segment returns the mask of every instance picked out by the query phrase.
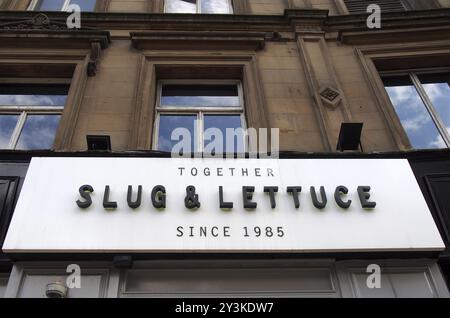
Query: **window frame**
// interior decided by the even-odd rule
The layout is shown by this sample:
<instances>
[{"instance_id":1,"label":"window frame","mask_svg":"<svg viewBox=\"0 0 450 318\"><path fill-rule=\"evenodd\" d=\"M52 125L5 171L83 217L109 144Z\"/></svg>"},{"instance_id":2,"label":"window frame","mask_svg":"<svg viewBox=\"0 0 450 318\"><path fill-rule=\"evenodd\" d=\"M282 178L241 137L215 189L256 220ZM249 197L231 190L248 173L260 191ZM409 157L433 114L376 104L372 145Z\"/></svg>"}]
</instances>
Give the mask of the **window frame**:
<instances>
[{"instance_id":1,"label":"window frame","mask_svg":"<svg viewBox=\"0 0 450 318\"><path fill-rule=\"evenodd\" d=\"M34 11L40 0L31 0L30 4L29 5L27 10L30 11ZM70 4L71 0L63 0L65 1L61 9L57 11L67 11ZM97 11L96 10L97 5L98 5L97 0L92 11L93 12ZM91 12L90 10L89 12Z\"/></svg>"},{"instance_id":2,"label":"window frame","mask_svg":"<svg viewBox=\"0 0 450 318\"><path fill-rule=\"evenodd\" d=\"M159 80L157 86L157 93L155 111L155 117L153 129L153 140L152 149L158 152L159 132L159 127L161 115L188 115L197 116L197 126L194 128L197 129L196 152L193 153L204 154L204 117L210 115L221 115L225 116L230 115L240 115L242 128L244 130L248 129L245 108L244 91L242 81L238 80L198 80L194 79L190 80L179 80L171 79L169 80ZM221 84L224 85L237 85L241 107L218 107L168 106L161 106L162 88L166 84L187 85L217 85ZM249 149L245 139L243 143L245 148L243 152L244 153Z\"/></svg>"},{"instance_id":3,"label":"window frame","mask_svg":"<svg viewBox=\"0 0 450 318\"><path fill-rule=\"evenodd\" d=\"M450 75L450 68L431 68L427 69L415 69L396 71L382 71L378 73L381 78L391 76L409 76L427 111L430 115L447 148L450 148L450 134L440 116L433 103L420 80L418 76L424 74L432 74L443 73L448 72ZM395 107L392 102L390 98L389 99L391 106L395 112ZM387 94L386 88L385 90L386 94Z\"/></svg>"},{"instance_id":4,"label":"window frame","mask_svg":"<svg viewBox=\"0 0 450 318\"><path fill-rule=\"evenodd\" d=\"M196 13L191 13L194 14L234 14L233 0L227 0L228 2L229 8L229 12L227 13L205 13L201 12L201 5L202 1L209 1L207 0L196 0L196 9L197 7ZM168 12L167 9L167 1L169 0L164 0L164 4L163 13L170 14L191 14L189 13L178 13Z\"/></svg>"},{"instance_id":5,"label":"window frame","mask_svg":"<svg viewBox=\"0 0 450 318\"><path fill-rule=\"evenodd\" d=\"M1 150L17 150L17 145L21 135L26 122L28 116L37 115L58 115L62 118L65 109L65 105L51 106L47 106L43 105L37 106L11 105L0 105L0 116L5 115L15 115L19 116L15 127L11 135L9 143L7 147ZM50 79L53 83L51 84L63 85L69 86L68 93L70 88L70 81L67 81L59 79ZM25 83L19 83L25 85L29 84L33 84L35 82ZM0 85L5 82L1 79L0 80ZM42 150L49 150L47 149L39 149ZM55 138L56 138L57 133L56 131ZM53 144L51 149L54 148Z\"/></svg>"},{"instance_id":6,"label":"window frame","mask_svg":"<svg viewBox=\"0 0 450 318\"><path fill-rule=\"evenodd\" d=\"M413 2L410 0L400 0L401 3L404 8L404 11L421 10L434 9L441 8L441 7L440 3L436 0L427 0L426 4L422 3L418 4ZM336 0L336 4L338 8L338 11L342 14L359 14L357 13L351 13L348 8L347 3L346 5L345 0ZM401 11L396 11L399 12L403 12Z\"/></svg>"}]
</instances>

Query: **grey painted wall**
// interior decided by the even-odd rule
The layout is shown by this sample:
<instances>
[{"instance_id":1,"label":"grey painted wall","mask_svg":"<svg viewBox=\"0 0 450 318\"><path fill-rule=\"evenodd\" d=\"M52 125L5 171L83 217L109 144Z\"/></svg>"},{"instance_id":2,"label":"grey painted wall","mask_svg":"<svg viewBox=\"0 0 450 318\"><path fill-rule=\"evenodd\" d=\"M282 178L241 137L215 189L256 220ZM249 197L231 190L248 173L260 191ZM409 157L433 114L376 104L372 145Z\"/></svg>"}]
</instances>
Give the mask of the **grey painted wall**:
<instances>
[{"instance_id":1,"label":"grey painted wall","mask_svg":"<svg viewBox=\"0 0 450 318\"><path fill-rule=\"evenodd\" d=\"M5 274L1 274L0 277L0 298L3 298L5 294L8 282L8 280L9 276Z\"/></svg>"}]
</instances>

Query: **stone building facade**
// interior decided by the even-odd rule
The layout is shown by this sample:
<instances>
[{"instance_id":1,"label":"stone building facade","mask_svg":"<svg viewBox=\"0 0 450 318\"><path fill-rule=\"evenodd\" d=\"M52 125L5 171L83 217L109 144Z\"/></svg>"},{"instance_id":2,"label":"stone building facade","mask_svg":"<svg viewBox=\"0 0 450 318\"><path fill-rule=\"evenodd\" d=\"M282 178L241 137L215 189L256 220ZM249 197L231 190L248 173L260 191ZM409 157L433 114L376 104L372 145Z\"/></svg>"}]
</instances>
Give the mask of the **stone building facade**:
<instances>
[{"instance_id":1,"label":"stone building facade","mask_svg":"<svg viewBox=\"0 0 450 318\"><path fill-rule=\"evenodd\" d=\"M235 128L230 118L236 118L238 127L279 128L281 156L300 158L404 159L409 160L445 244L450 244L450 203L443 196L450 187L450 31L450 0L444 0L360 0L223 0L215 7L207 1L119 0L86 1L81 17L81 29L67 29L68 1L0 0L0 126L0 147L0 182L5 182L0 237L4 241L31 157L149 157L161 155L167 118L186 113L186 109L178 112L164 109L164 99L189 88L204 91L207 84L215 83L221 95L241 102L219 114L204 109L194 112L204 128L214 116ZM5 254L1 256L0 291L8 297L45 296L45 286L64 277L67 264L79 262L89 278L81 290L69 290L69 296L116 297L182 295L276 295L348 297L383 296L416 296L449 297L444 277L449 273L450 253L445 251L374 253L353 253L308 255L284 253L223 256L215 254L188 255L175 253L139 256L107 255L50 256ZM342 154L336 150L343 123L363 123L360 150ZM364 286L365 269L374 259L385 265L384 288L372 291ZM28 105L2 103L1 96L53 96L44 110ZM381 5L381 29L368 29L365 8L372 3ZM91 153L87 137L109 136L110 153ZM33 115L46 117L44 126L32 125ZM203 290L194 283L202 278L208 283L209 289ZM239 267L228 286L222 280ZM248 280L247 288L236 288L244 276ZM276 277L278 284L260 277Z\"/></svg>"}]
</instances>

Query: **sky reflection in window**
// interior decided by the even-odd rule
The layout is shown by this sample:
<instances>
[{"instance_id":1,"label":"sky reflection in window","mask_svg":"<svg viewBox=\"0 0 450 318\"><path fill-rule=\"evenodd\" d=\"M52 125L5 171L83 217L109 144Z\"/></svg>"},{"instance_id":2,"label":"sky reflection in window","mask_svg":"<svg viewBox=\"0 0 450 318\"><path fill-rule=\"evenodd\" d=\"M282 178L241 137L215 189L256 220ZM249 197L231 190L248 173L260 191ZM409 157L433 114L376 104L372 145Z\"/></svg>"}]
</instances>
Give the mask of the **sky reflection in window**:
<instances>
[{"instance_id":1,"label":"sky reflection in window","mask_svg":"<svg viewBox=\"0 0 450 318\"><path fill-rule=\"evenodd\" d=\"M64 106L66 101L67 95L17 95L1 94L0 92L0 106Z\"/></svg>"},{"instance_id":2,"label":"sky reflection in window","mask_svg":"<svg viewBox=\"0 0 450 318\"><path fill-rule=\"evenodd\" d=\"M227 14L230 13L230 5L229 0L202 0L201 5L202 5L201 12L204 13Z\"/></svg>"},{"instance_id":3,"label":"sky reflection in window","mask_svg":"<svg viewBox=\"0 0 450 318\"><path fill-rule=\"evenodd\" d=\"M441 119L446 127L447 130L450 134L450 73L443 73L445 74L420 75L419 77L428 96L432 102Z\"/></svg>"},{"instance_id":4,"label":"sky reflection in window","mask_svg":"<svg viewBox=\"0 0 450 318\"><path fill-rule=\"evenodd\" d=\"M23 128L16 148L22 150L36 150L51 149L53 146L54 140L61 116L59 115L28 115L25 124Z\"/></svg>"},{"instance_id":5,"label":"sky reflection in window","mask_svg":"<svg viewBox=\"0 0 450 318\"><path fill-rule=\"evenodd\" d=\"M395 109L408 136L413 147L419 149L446 148L445 143L423 102L409 77L408 76L394 79L385 79L385 87Z\"/></svg>"},{"instance_id":6,"label":"sky reflection in window","mask_svg":"<svg viewBox=\"0 0 450 318\"><path fill-rule=\"evenodd\" d=\"M175 129L180 128L184 128L188 130L190 134L191 139L190 141L191 145L191 149L184 149L185 153L191 153L192 151L196 152L196 142L194 133L196 129L196 123L197 115L161 115L159 125L158 150L163 151L172 152L173 147L184 139L172 141L172 134Z\"/></svg>"},{"instance_id":7,"label":"sky reflection in window","mask_svg":"<svg viewBox=\"0 0 450 318\"><path fill-rule=\"evenodd\" d=\"M217 138L217 133L211 130L211 136L207 137L205 134L205 152L210 153L214 150L216 154L217 153L240 153L244 152L245 148L244 143L244 136L241 131L241 133L234 137L234 143L231 147L232 140L228 140L227 135L227 129L230 128L234 129L242 128L241 115L206 115L204 118L204 127L206 133L209 128L218 129L222 134L223 140L220 139L216 142L214 138ZM221 148L219 149L212 149L215 144L221 145ZM211 145L211 149L207 148L210 143ZM209 141L206 140L208 137ZM227 143L230 142L230 145Z\"/></svg>"},{"instance_id":8,"label":"sky reflection in window","mask_svg":"<svg viewBox=\"0 0 450 318\"><path fill-rule=\"evenodd\" d=\"M166 0L165 2L166 8L166 12L169 13L195 13L197 12L197 8L196 1L194 0Z\"/></svg>"},{"instance_id":9,"label":"sky reflection in window","mask_svg":"<svg viewBox=\"0 0 450 318\"><path fill-rule=\"evenodd\" d=\"M161 99L161 106L173 106L196 107L240 107L241 105L238 90L236 85L164 85L163 87Z\"/></svg>"},{"instance_id":10,"label":"sky reflection in window","mask_svg":"<svg viewBox=\"0 0 450 318\"><path fill-rule=\"evenodd\" d=\"M96 3L96 0L71 0L70 3L71 4L76 4L80 6L81 10L86 12L90 12L94 11Z\"/></svg>"},{"instance_id":11,"label":"sky reflection in window","mask_svg":"<svg viewBox=\"0 0 450 318\"><path fill-rule=\"evenodd\" d=\"M12 134L13 133L17 123L19 116L20 115L0 115L0 149L7 149L10 142Z\"/></svg>"},{"instance_id":12,"label":"sky reflection in window","mask_svg":"<svg viewBox=\"0 0 450 318\"><path fill-rule=\"evenodd\" d=\"M36 6L34 11L60 11L64 8L65 0L40 0ZM79 5L82 11L94 11L96 3L96 0L72 0L68 3L70 4L75 4Z\"/></svg>"},{"instance_id":13,"label":"sky reflection in window","mask_svg":"<svg viewBox=\"0 0 450 318\"><path fill-rule=\"evenodd\" d=\"M37 11L61 11L63 6L65 2L65 0L40 0L36 6L35 9Z\"/></svg>"}]
</instances>

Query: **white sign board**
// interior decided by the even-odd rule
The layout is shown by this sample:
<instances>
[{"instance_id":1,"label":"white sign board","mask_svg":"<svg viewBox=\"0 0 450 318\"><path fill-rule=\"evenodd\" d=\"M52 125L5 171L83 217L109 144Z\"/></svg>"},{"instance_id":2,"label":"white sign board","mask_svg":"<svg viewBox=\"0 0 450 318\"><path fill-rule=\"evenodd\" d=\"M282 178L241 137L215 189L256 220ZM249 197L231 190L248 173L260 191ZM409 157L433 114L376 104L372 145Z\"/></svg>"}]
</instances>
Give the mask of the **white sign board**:
<instances>
[{"instance_id":1,"label":"white sign board","mask_svg":"<svg viewBox=\"0 0 450 318\"><path fill-rule=\"evenodd\" d=\"M105 252L148 253L179 252L313 252L430 251L444 250L444 245L408 162L404 160L340 160L334 159L278 160L166 159L132 158L33 158L3 248L4 252L15 253L101 253ZM233 209L221 209L219 192L222 192L222 207L233 202ZM301 193L288 193L288 187L302 187ZM141 204L137 201L138 186L142 186ZM322 185L327 198L326 205L320 192ZM130 184L132 189L129 205L127 198ZM154 202L151 193L155 189ZM109 194L104 191L109 185Z\"/></svg>"}]
</instances>

